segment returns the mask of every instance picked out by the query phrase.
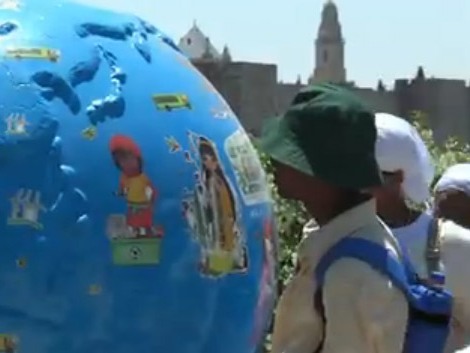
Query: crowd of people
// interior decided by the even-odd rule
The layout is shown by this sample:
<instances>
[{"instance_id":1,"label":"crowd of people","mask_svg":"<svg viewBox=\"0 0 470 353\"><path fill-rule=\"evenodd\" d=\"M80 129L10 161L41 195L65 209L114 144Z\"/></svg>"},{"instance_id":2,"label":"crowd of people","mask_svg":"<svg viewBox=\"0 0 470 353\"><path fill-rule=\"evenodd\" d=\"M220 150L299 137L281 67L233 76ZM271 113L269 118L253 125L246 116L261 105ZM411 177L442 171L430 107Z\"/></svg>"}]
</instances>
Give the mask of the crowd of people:
<instances>
[{"instance_id":1,"label":"crowd of people","mask_svg":"<svg viewBox=\"0 0 470 353\"><path fill-rule=\"evenodd\" d=\"M312 220L304 226L304 236L298 250L298 270L284 290L277 305L272 340L272 353L428 353L463 352L470 343L470 163L453 165L440 176L436 176L432 158L417 130L403 118L384 113L374 113L357 97L347 89L329 84L308 86L300 91L284 114L268 122L262 134L261 148L271 159L274 169L275 182L282 197L303 202Z\"/></svg>"}]
</instances>

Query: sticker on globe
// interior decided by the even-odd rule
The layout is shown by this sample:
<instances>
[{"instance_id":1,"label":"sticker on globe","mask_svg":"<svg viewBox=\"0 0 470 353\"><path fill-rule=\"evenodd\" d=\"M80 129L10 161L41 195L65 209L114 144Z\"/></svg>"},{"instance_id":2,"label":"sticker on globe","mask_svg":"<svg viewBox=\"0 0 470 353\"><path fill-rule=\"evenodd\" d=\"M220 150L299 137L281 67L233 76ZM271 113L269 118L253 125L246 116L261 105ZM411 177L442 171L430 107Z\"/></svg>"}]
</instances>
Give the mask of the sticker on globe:
<instances>
[{"instance_id":1,"label":"sticker on globe","mask_svg":"<svg viewBox=\"0 0 470 353\"><path fill-rule=\"evenodd\" d=\"M187 95L177 93L179 94L156 94L152 96L152 100L154 104L158 110L172 111L182 109L192 109L192 106Z\"/></svg>"},{"instance_id":2,"label":"sticker on globe","mask_svg":"<svg viewBox=\"0 0 470 353\"><path fill-rule=\"evenodd\" d=\"M13 10L17 11L20 10L22 4L21 3L19 0L0 0L0 10Z\"/></svg>"},{"instance_id":3,"label":"sticker on globe","mask_svg":"<svg viewBox=\"0 0 470 353\"><path fill-rule=\"evenodd\" d=\"M211 113L214 118L221 120L226 120L231 118L234 117L234 116L230 109L227 105L221 104L220 104L216 107L211 109Z\"/></svg>"},{"instance_id":4,"label":"sticker on globe","mask_svg":"<svg viewBox=\"0 0 470 353\"><path fill-rule=\"evenodd\" d=\"M27 119L25 114L16 113L8 115L5 121L6 128L4 132L5 134L10 136L14 135L19 136L28 136L27 126L31 125Z\"/></svg>"},{"instance_id":5,"label":"sticker on globe","mask_svg":"<svg viewBox=\"0 0 470 353\"><path fill-rule=\"evenodd\" d=\"M163 228L154 223L154 209L158 191L144 170L144 160L140 148L133 139L124 135L116 135L111 138L110 144L110 152L115 165L119 172L118 186L114 193L116 197L122 199L125 210L122 214L113 214L108 217L107 224L107 234L111 241L113 263L117 265L154 265L159 263L161 243L163 235Z\"/></svg>"},{"instance_id":6,"label":"sticker on globe","mask_svg":"<svg viewBox=\"0 0 470 353\"><path fill-rule=\"evenodd\" d=\"M59 61L61 55L59 51L55 49L45 48L7 48L5 52L5 57L13 59L39 59L55 62Z\"/></svg>"},{"instance_id":7,"label":"sticker on globe","mask_svg":"<svg viewBox=\"0 0 470 353\"><path fill-rule=\"evenodd\" d=\"M19 189L10 199L11 208L7 223L11 226L27 226L39 230L44 229L40 219L41 214L47 211L41 200L42 195L40 191L29 189Z\"/></svg>"},{"instance_id":8,"label":"sticker on globe","mask_svg":"<svg viewBox=\"0 0 470 353\"><path fill-rule=\"evenodd\" d=\"M165 138L165 142L168 148L168 151L173 154L174 153L180 152L182 149L180 144L177 139L173 136L166 136Z\"/></svg>"},{"instance_id":9,"label":"sticker on globe","mask_svg":"<svg viewBox=\"0 0 470 353\"><path fill-rule=\"evenodd\" d=\"M273 219L269 218L265 220L263 235L263 259L262 274L260 284L260 290L258 300L255 311L255 315L254 328L251 339L253 344L257 344L264 333L264 324L267 317L269 317L273 310L275 294L277 292L276 283L276 274L275 270L276 262L276 257L275 248L273 243L274 229Z\"/></svg>"},{"instance_id":10,"label":"sticker on globe","mask_svg":"<svg viewBox=\"0 0 470 353\"><path fill-rule=\"evenodd\" d=\"M18 350L18 345L19 341L17 337L13 335L9 334L5 334L3 333L1 334L0 335L0 353L16 353Z\"/></svg>"},{"instance_id":11,"label":"sticker on globe","mask_svg":"<svg viewBox=\"0 0 470 353\"><path fill-rule=\"evenodd\" d=\"M252 205L269 201L269 192L266 181L265 174L257 155L248 135L242 130L238 130L226 139L224 145L225 152L229 158L234 169L238 185L246 205Z\"/></svg>"},{"instance_id":12,"label":"sticker on globe","mask_svg":"<svg viewBox=\"0 0 470 353\"><path fill-rule=\"evenodd\" d=\"M202 274L215 277L222 276L227 274L245 272L248 266L246 241L242 228L241 216L237 196L232 183L225 171L223 162L220 158L216 144L206 137L191 133L189 134L191 159L194 166L194 188L185 191L182 206L182 211L192 236L200 247L200 253L199 268Z\"/></svg>"}]
</instances>

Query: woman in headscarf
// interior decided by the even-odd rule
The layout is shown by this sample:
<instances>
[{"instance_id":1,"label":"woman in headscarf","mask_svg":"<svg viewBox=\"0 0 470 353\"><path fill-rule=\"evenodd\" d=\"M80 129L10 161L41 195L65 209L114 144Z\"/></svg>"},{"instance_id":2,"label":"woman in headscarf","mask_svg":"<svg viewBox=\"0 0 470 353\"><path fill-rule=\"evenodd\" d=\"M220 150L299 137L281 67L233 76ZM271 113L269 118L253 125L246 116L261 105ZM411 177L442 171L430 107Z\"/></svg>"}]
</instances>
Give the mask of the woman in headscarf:
<instances>
[{"instance_id":1,"label":"woman in headscarf","mask_svg":"<svg viewBox=\"0 0 470 353\"><path fill-rule=\"evenodd\" d=\"M379 215L390 228L409 256L418 274L423 281L428 281L437 285L443 285L435 282L438 278L435 271L443 271L445 275L445 287L451 291L455 298L454 307L455 328L449 343L450 353L470 342L462 337L470 337L470 231L447 219L442 219L433 213L427 204L431 196L429 191L434 175L433 163L429 153L417 130L405 120L389 114L376 113L376 124L378 135L376 143L376 157L385 182L383 186L375 189L374 193L377 200L377 211Z\"/></svg>"},{"instance_id":2,"label":"woman in headscarf","mask_svg":"<svg viewBox=\"0 0 470 353\"><path fill-rule=\"evenodd\" d=\"M443 218L449 219L463 227L470 229L470 163L464 163L460 164L457 164L447 169L436 184L434 189L435 195L435 214Z\"/></svg>"}]
</instances>

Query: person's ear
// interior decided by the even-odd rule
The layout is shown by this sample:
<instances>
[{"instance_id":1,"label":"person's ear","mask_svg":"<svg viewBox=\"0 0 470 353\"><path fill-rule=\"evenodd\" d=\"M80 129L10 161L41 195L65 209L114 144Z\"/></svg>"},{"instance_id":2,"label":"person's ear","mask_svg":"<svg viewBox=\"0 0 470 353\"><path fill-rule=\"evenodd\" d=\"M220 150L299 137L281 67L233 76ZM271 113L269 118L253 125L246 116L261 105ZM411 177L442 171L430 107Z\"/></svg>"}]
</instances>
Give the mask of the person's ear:
<instances>
[{"instance_id":1,"label":"person's ear","mask_svg":"<svg viewBox=\"0 0 470 353\"><path fill-rule=\"evenodd\" d=\"M400 185L403 183L404 179L404 174L402 170L396 170L398 171L390 172L382 172L385 186L386 185Z\"/></svg>"},{"instance_id":2,"label":"person's ear","mask_svg":"<svg viewBox=\"0 0 470 353\"><path fill-rule=\"evenodd\" d=\"M402 184L404 180L404 172L402 170L398 170L393 174L392 179L396 184Z\"/></svg>"}]
</instances>

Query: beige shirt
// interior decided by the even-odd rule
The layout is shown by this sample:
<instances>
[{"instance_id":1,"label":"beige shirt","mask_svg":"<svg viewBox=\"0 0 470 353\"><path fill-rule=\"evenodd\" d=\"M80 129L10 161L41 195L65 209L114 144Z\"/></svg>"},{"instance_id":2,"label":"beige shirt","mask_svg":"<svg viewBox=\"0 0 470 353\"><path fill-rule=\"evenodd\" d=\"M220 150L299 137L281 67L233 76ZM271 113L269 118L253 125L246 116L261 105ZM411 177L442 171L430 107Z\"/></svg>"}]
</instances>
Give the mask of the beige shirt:
<instances>
[{"instance_id":1,"label":"beige shirt","mask_svg":"<svg viewBox=\"0 0 470 353\"><path fill-rule=\"evenodd\" d=\"M326 319L326 335L322 353L401 353L408 316L408 304L403 294L394 287L388 279L361 261L349 258L337 260L327 271L322 292ZM286 287L278 304L273 335L273 346L272 353L313 353L317 348L321 340L324 328L321 318L314 308L313 300L316 287L313 270L323 254L333 245L346 236L359 237L382 244L396 253L397 243L390 232L376 216L375 202L370 200L342 214L326 225L316 229L311 222L303 229L307 236L301 244L299 250L299 271Z\"/></svg>"},{"instance_id":2,"label":"beige shirt","mask_svg":"<svg viewBox=\"0 0 470 353\"><path fill-rule=\"evenodd\" d=\"M441 232L441 259L443 263L446 276L446 286L452 294L454 298L453 309L453 330L447 344L447 352L454 352L456 348L468 347L465 352L470 353L470 283L469 279L470 237L470 230L460 226L449 220L442 221L440 232Z\"/></svg>"}]
</instances>

